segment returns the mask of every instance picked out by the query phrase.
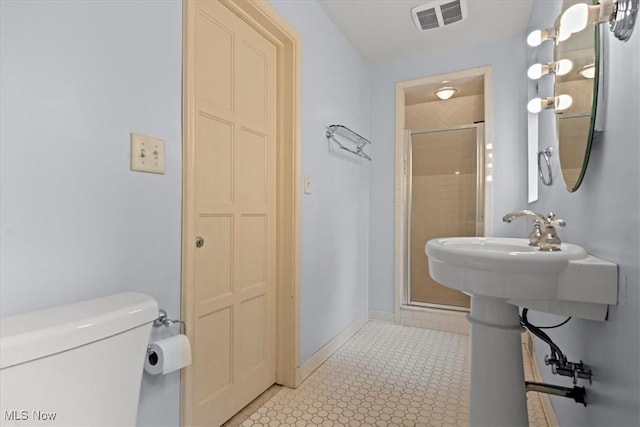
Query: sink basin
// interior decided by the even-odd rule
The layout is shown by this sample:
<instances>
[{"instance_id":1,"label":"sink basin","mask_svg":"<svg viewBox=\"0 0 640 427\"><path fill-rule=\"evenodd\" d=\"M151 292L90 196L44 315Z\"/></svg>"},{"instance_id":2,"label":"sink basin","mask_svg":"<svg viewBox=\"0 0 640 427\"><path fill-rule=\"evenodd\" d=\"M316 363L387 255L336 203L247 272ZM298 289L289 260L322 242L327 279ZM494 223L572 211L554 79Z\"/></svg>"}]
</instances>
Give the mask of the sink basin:
<instances>
[{"instance_id":1,"label":"sink basin","mask_svg":"<svg viewBox=\"0 0 640 427\"><path fill-rule=\"evenodd\" d=\"M425 246L431 278L444 285L471 295L471 310L467 318L471 326L471 345L470 426L498 426L526 427L528 423L523 371L520 321L518 306L551 313L597 320L605 320L609 304L615 304L617 300L617 265L590 255L580 246L562 243L559 251L548 252L529 245L528 239L489 237L454 237L429 240Z\"/></svg>"},{"instance_id":2,"label":"sink basin","mask_svg":"<svg viewBox=\"0 0 640 427\"><path fill-rule=\"evenodd\" d=\"M517 272L551 272L562 270L569 260L581 259L587 256L586 251L579 246L563 243L561 251L549 252L540 251L538 247L530 246L527 239L483 237L456 237L430 240L427 245L427 254L441 261L462 267Z\"/></svg>"},{"instance_id":3,"label":"sink basin","mask_svg":"<svg viewBox=\"0 0 640 427\"><path fill-rule=\"evenodd\" d=\"M429 261L429 270L433 279L446 286L469 294L502 299L517 305L561 315L567 315L596 320L604 320L609 304L617 303L617 265L590 255L580 246L563 243L560 251L549 252L541 251L536 247L529 246L527 239L492 237L455 237L429 240L425 248Z\"/></svg>"}]
</instances>

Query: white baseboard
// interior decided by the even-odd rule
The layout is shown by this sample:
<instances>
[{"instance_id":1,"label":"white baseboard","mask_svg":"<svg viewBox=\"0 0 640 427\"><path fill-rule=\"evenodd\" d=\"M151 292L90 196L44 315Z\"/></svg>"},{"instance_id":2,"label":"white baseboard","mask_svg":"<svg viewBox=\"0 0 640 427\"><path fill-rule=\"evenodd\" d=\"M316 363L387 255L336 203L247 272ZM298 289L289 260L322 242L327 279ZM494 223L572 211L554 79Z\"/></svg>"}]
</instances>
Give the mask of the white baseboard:
<instances>
[{"instance_id":1,"label":"white baseboard","mask_svg":"<svg viewBox=\"0 0 640 427\"><path fill-rule=\"evenodd\" d=\"M372 320L389 323L395 323L395 314L392 312L379 311L375 310L370 310L369 313L369 319Z\"/></svg>"},{"instance_id":2,"label":"white baseboard","mask_svg":"<svg viewBox=\"0 0 640 427\"><path fill-rule=\"evenodd\" d=\"M395 313L373 310L369 310L369 319L371 320L422 328L434 330L438 330L460 334L469 335L469 326L466 320L466 312L448 310L433 308L403 305L399 309L399 315L397 321Z\"/></svg>"},{"instance_id":3,"label":"white baseboard","mask_svg":"<svg viewBox=\"0 0 640 427\"><path fill-rule=\"evenodd\" d=\"M297 387L310 375L319 367L338 349L361 328L369 321L369 313L365 313L357 319L357 320L347 327L299 366L296 368L295 375L295 387Z\"/></svg>"},{"instance_id":4,"label":"white baseboard","mask_svg":"<svg viewBox=\"0 0 640 427\"><path fill-rule=\"evenodd\" d=\"M400 308L400 318L399 322L401 325L442 331L456 333L465 335L469 335L469 325L466 319L467 312L439 309L433 308L402 305Z\"/></svg>"}]
</instances>

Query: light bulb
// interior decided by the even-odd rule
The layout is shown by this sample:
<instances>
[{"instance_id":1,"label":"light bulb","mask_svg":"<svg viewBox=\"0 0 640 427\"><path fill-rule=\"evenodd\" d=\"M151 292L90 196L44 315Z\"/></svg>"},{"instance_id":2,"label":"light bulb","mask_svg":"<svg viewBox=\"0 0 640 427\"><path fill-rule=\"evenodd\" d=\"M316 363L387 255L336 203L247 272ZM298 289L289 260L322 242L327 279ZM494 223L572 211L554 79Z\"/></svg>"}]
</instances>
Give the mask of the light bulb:
<instances>
[{"instance_id":1,"label":"light bulb","mask_svg":"<svg viewBox=\"0 0 640 427\"><path fill-rule=\"evenodd\" d=\"M555 98L555 110L558 111L563 111L569 108L572 104L573 100L571 96L566 94L561 94Z\"/></svg>"},{"instance_id":2,"label":"light bulb","mask_svg":"<svg viewBox=\"0 0 640 427\"><path fill-rule=\"evenodd\" d=\"M586 65L576 72L580 75L585 78L591 79L595 78L595 64L591 63Z\"/></svg>"},{"instance_id":3,"label":"light bulb","mask_svg":"<svg viewBox=\"0 0 640 427\"><path fill-rule=\"evenodd\" d=\"M555 38L557 32L555 28L550 28L545 30L535 30L530 33L527 38L527 45L534 47L539 46L543 42Z\"/></svg>"},{"instance_id":4,"label":"light bulb","mask_svg":"<svg viewBox=\"0 0 640 427\"><path fill-rule=\"evenodd\" d=\"M546 64L534 64L530 66L527 72L528 77L533 80L536 80L540 78L545 74L554 73L558 75L565 75L572 69L573 65L572 61L567 59L563 59L559 61Z\"/></svg>"},{"instance_id":5,"label":"light bulb","mask_svg":"<svg viewBox=\"0 0 640 427\"><path fill-rule=\"evenodd\" d=\"M565 75L570 72L573 67L573 63L571 60L567 59L562 59L558 61L557 60L555 67L555 74L560 76Z\"/></svg>"},{"instance_id":6,"label":"light bulb","mask_svg":"<svg viewBox=\"0 0 640 427\"><path fill-rule=\"evenodd\" d=\"M572 33L567 30L560 27L556 40L559 42L566 41L570 37Z\"/></svg>"},{"instance_id":7,"label":"light bulb","mask_svg":"<svg viewBox=\"0 0 640 427\"><path fill-rule=\"evenodd\" d=\"M528 111L535 114L541 112L542 110L542 99L540 98L534 98L528 102L527 107Z\"/></svg>"},{"instance_id":8,"label":"light bulb","mask_svg":"<svg viewBox=\"0 0 640 427\"><path fill-rule=\"evenodd\" d=\"M579 3L568 8L562 15L560 21L560 32L563 36L566 31L570 35L583 30L587 26L589 13L589 6L585 3Z\"/></svg>"},{"instance_id":9,"label":"light bulb","mask_svg":"<svg viewBox=\"0 0 640 427\"><path fill-rule=\"evenodd\" d=\"M529 79L536 80L540 78L543 74L543 65L541 64L532 64L534 65L530 66L527 72L527 77L528 75Z\"/></svg>"},{"instance_id":10,"label":"light bulb","mask_svg":"<svg viewBox=\"0 0 640 427\"><path fill-rule=\"evenodd\" d=\"M535 98L531 99L527 105L528 112L536 114L539 113L544 109L554 108L555 105L558 105L558 98L550 97L545 98ZM566 103L566 99L562 98L565 105ZM563 96L569 96L567 95L560 95ZM569 101L570 106L571 101Z\"/></svg>"},{"instance_id":11,"label":"light bulb","mask_svg":"<svg viewBox=\"0 0 640 427\"><path fill-rule=\"evenodd\" d=\"M530 46L535 47L541 44L543 40L542 37L542 31L540 30L534 30L528 35L527 40L527 44Z\"/></svg>"}]
</instances>

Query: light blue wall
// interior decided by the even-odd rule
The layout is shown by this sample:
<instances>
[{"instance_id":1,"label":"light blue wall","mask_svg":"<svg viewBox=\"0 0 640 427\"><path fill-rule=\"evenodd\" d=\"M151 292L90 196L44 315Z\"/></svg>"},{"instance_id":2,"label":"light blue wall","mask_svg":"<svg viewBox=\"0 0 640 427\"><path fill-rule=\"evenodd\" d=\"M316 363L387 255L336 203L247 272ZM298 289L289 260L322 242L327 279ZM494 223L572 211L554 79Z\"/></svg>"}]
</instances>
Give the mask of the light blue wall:
<instances>
[{"instance_id":1,"label":"light blue wall","mask_svg":"<svg viewBox=\"0 0 640 427\"><path fill-rule=\"evenodd\" d=\"M541 212L553 211L567 222L567 227L558 233L563 240L581 245L590 253L619 265L619 304L610 308L608 322L599 322L574 319L562 328L548 331L551 336L572 361L582 360L593 368L593 385L583 384L587 389L589 404L586 408L567 399L551 398L561 426L640 426L640 176L637 169L640 159L640 31L636 28L629 42L620 42L611 35L606 25L601 25L607 49L604 58L607 68L604 85L605 97L605 117L603 138L594 143L585 179L576 193L567 193L560 175L552 188L541 187L538 202L532 205L532 209ZM550 352L547 345L538 344L536 349L542 371L546 381L567 386L571 385L569 379L552 375L541 359ZM556 136L554 120L540 120L540 146L555 145ZM549 324L560 318L536 313L532 323ZM549 9L534 3L534 13L544 12ZM557 156L553 165L556 172L560 172Z\"/></svg>"},{"instance_id":2,"label":"light blue wall","mask_svg":"<svg viewBox=\"0 0 640 427\"><path fill-rule=\"evenodd\" d=\"M309 195L302 194L301 236L300 363L304 361L354 321L368 312L369 182L370 165L367 160L334 150L336 144L326 142L325 129L330 124L344 124L366 137L370 137L370 73L360 56L346 40L316 1L272 1L271 5L300 33L302 41L302 174L312 176L313 192ZM374 157L373 162L385 161ZM381 143L374 139L372 146Z\"/></svg>"},{"instance_id":3,"label":"light blue wall","mask_svg":"<svg viewBox=\"0 0 640 427\"><path fill-rule=\"evenodd\" d=\"M0 135L0 253L0 296L2 316L124 291L141 291L154 297L171 315L180 316L181 155L181 4L177 2L120 2L4 1L0 2L0 114L1 118ZM156 378L144 376L139 413L139 425L174 426L179 424L179 373ZM129 170L129 132L138 132L166 140L166 175L135 173Z\"/></svg>"},{"instance_id":4,"label":"light blue wall","mask_svg":"<svg viewBox=\"0 0 640 427\"><path fill-rule=\"evenodd\" d=\"M373 160L371 167L370 226L370 309L388 312L394 312L394 210L395 102L395 84L398 82L490 65L493 70L494 148L493 206L494 212L493 235L518 235L519 226L505 225L500 220L501 216L509 211L524 208L526 203L526 102L525 41L524 36L505 41L442 55L424 56L380 67L372 71L372 137L377 142L372 146Z\"/></svg>"}]
</instances>

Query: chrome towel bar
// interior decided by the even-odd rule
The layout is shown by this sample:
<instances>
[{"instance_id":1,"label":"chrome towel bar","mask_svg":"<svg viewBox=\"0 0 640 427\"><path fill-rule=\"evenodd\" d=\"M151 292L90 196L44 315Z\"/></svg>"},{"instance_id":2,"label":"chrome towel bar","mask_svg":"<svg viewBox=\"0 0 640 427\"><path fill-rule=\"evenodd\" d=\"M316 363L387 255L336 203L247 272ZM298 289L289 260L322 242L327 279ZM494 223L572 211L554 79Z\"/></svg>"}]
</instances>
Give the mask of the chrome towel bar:
<instances>
[{"instance_id":1,"label":"chrome towel bar","mask_svg":"<svg viewBox=\"0 0 640 427\"><path fill-rule=\"evenodd\" d=\"M327 127L326 134L327 139L333 140L338 146L341 149L371 161L371 157L364 152L364 147L372 142L343 125L331 125ZM335 137L344 138L343 143ZM354 148L351 148L345 144L353 144Z\"/></svg>"},{"instance_id":2,"label":"chrome towel bar","mask_svg":"<svg viewBox=\"0 0 640 427\"><path fill-rule=\"evenodd\" d=\"M548 147L538 152L538 172L541 182L546 186L551 186L553 182L552 170L550 162L550 158L553 152L552 147ZM546 164L547 174L547 179L544 174L541 160L543 157Z\"/></svg>"}]
</instances>

